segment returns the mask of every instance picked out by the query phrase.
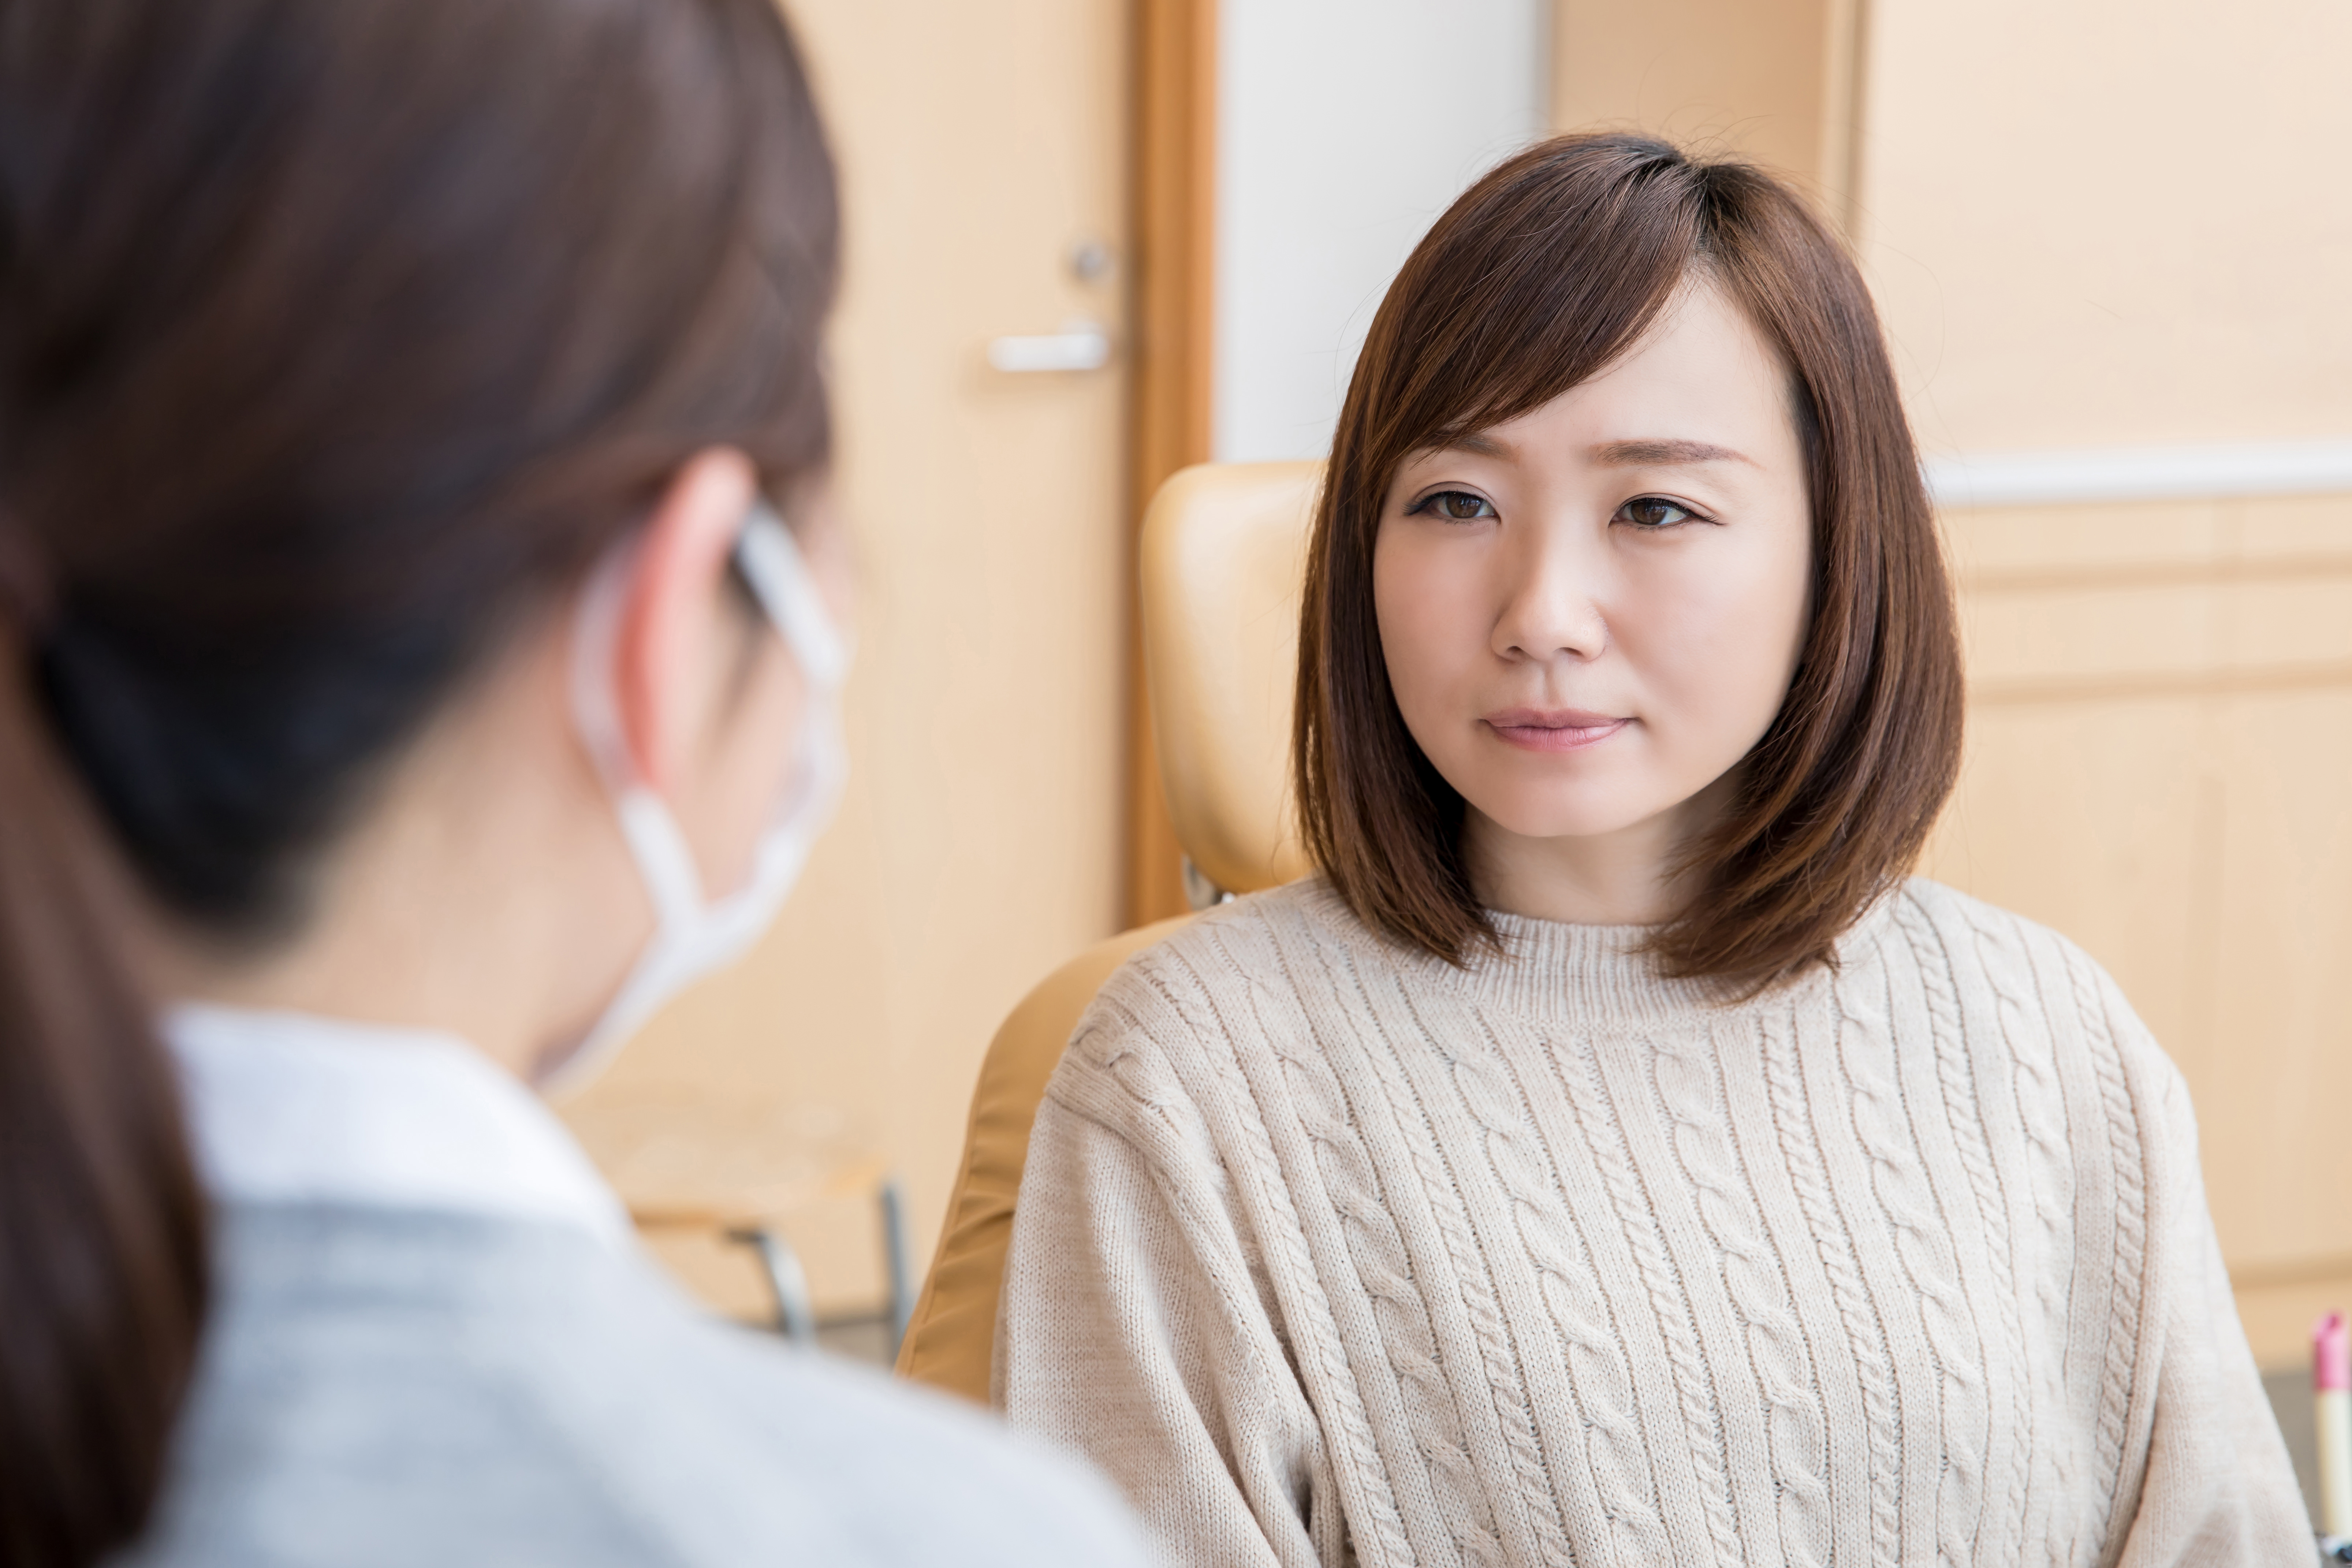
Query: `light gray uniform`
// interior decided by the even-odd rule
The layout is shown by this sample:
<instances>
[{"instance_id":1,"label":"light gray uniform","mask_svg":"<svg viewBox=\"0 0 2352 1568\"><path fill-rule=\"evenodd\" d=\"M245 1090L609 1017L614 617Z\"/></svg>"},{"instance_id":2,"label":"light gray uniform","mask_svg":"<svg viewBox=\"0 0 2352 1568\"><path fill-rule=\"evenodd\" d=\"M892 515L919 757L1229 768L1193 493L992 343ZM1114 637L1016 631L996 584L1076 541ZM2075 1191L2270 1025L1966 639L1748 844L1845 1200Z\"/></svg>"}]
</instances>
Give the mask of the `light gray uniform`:
<instances>
[{"instance_id":1,"label":"light gray uniform","mask_svg":"<svg viewBox=\"0 0 2352 1568\"><path fill-rule=\"evenodd\" d=\"M218 1295L165 1496L150 1535L123 1562L143 1568L496 1564L507 1568L783 1563L883 1568L928 1563L1140 1565L1141 1547L1108 1489L1074 1463L1007 1438L987 1416L710 1318L686 1301L632 1242L570 1219L552 1203L545 1215L388 1202L400 1182L344 1180L374 1133L435 1102L387 1078L370 1105L341 1103L369 1075L284 1095L287 1058L266 1047L223 1073L216 1037L209 1056L183 1049L201 1149L223 1198L216 1239ZM515 1106L486 1115L437 1166L445 1174L496 1131ZM320 1148L339 1148L332 1180L320 1180ZM461 1104L431 1131L471 1126ZM373 1193L371 1202L316 1195L340 1187ZM267 1114L255 1114L253 1083L270 1085ZM256 1146L297 1150L271 1165Z\"/></svg>"}]
</instances>

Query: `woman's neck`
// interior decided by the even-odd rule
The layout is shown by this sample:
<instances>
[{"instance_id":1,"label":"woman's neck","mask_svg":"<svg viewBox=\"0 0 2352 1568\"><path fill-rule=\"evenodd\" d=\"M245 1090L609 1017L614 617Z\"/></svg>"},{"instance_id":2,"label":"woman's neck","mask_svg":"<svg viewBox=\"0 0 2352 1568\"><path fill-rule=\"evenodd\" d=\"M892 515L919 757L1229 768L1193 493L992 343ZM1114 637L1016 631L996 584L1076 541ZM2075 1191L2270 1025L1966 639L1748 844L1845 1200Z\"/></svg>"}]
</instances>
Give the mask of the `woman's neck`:
<instances>
[{"instance_id":1,"label":"woman's neck","mask_svg":"<svg viewBox=\"0 0 2352 1568\"><path fill-rule=\"evenodd\" d=\"M1692 892L1686 879L1675 876L1675 859L1692 840L1717 820L1734 784L1729 774L1675 807L1607 834L1540 838L1514 833L1470 805L1465 813L1464 847L1475 890L1483 906L1500 911L1559 923L1610 926L1662 924L1678 916Z\"/></svg>"},{"instance_id":2,"label":"woman's neck","mask_svg":"<svg viewBox=\"0 0 2352 1568\"><path fill-rule=\"evenodd\" d=\"M564 696L569 671L569 626L550 621L458 696L394 762L364 815L315 867L312 904L299 932L261 952L228 951L161 920L147 956L151 986L160 999L284 1011L454 1035L525 1079L550 1047L566 1043L591 1021L651 928L652 919L603 793L572 730Z\"/></svg>"}]
</instances>

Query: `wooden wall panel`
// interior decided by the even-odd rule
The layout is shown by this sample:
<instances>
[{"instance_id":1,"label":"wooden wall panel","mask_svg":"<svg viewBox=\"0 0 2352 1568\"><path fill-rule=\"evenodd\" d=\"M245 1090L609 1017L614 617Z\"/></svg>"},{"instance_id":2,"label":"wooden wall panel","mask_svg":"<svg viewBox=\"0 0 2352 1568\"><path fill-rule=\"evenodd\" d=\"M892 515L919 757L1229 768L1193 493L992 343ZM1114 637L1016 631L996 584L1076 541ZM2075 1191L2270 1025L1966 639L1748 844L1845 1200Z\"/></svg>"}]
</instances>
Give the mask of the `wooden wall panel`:
<instances>
[{"instance_id":1,"label":"wooden wall panel","mask_svg":"<svg viewBox=\"0 0 2352 1568\"><path fill-rule=\"evenodd\" d=\"M2200 1121L2209 1195L2258 1355L2274 1363L2296 1359L2312 1302L2352 1303L2352 1164L2336 1152L2352 1090L2352 496L1954 512L1946 520L1961 587L1971 679L1970 738L1963 781L1923 869L2066 932L2109 969L2189 1080Z\"/></svg>"}]
</instances>

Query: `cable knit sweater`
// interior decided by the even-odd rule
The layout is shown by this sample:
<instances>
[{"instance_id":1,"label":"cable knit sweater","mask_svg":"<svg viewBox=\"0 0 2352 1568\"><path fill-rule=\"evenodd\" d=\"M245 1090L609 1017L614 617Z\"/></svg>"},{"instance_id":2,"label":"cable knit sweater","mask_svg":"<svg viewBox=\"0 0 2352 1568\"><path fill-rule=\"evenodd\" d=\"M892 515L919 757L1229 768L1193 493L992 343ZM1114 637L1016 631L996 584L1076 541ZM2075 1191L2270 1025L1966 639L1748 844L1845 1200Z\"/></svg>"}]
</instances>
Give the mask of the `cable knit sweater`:
<instances>
[{"instance_id":1,"label":"cable knit sweater","mask_svg":"<svg viewBox=\"0 0 2352 1568\"><path fill-rule=\"evenodd\" d=\"M2055 1564L2304 1565L2315 1553L2290 1468L2236 1319L2203 1196L2186 1088L2105 974L2063 938L1934 884L1916 880L1878 905L1841 944L1839 963L1743 1002L1653 975L1630 931L1497 917L1510 953L1457 969L1383 942L1313 881L1226 905L1128 963L1087 1013L1039 1110L1008 1263L994 1379L1009 1419L1078 1447L1118 1480L1177 1564Z\"/></svg>"}]
</instances>

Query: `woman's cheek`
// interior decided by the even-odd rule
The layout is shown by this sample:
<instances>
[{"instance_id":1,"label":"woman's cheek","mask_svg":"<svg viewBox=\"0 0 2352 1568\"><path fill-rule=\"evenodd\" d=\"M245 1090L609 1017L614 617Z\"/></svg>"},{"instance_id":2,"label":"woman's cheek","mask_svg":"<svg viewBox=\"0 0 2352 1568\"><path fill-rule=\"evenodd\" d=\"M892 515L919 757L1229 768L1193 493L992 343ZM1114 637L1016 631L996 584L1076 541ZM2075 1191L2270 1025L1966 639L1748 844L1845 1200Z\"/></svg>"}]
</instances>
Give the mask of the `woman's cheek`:
<instances>
[{"instance_id":1,"label":"woman's cheek","mask_svg":"<svg viewBox=\"0 0 2352 1568\"><path fill-rule=\"evenodd\" d=\"M1772 553L1761 552L1710 562L1714 568L1680 584L1629 620L1646 647L1647 687L1664 704L1677 749L1696 753L1692 760L1728 766L1760 739L1785 699L1796 637L1801 629L1803 586Z\"/></svg>"},{"instance_id":2,"label":"woman's cheek","mask_svg":"<svg viewBox=\"0 0 2352 1568\"><path fill-rule=\"evenodd\" d=\"M1432 551L1409 532L1401 537L1381 542L1375 558L1375 609L1391 685L1411 727L1418 730L1433 698L1433 688L1444 686L1447 615Z\"/></svg>"},{"instance_id":3,"label":"woman's cheek","mask_svg":"<svg viewBox=\"0 0 2352 1568\"><path fill-rule=\"evenodd\" d=\"M1381 639L1392 691L1410 730L1426 749L1436 738L1438 710L1444 706L1447 682L1443 642L1425 602L1402 596L1381 610Z\"/></svg>"},{"instance_id":4,"label":"woman's cheek","mask_svg":"<svg viewBox=\"0 0 2352 1568\"><path fill-rule=\"evenodd\" d=\"M1409 733L1441 774L1468 794L1481 760L1475 741L1485 639L1474 612L1439 573L1432 572L1399 582L1411 584L1409 591L1397 594L1381 613L1382 642L1393 693Z\"/></svg>"}]
</instances>

